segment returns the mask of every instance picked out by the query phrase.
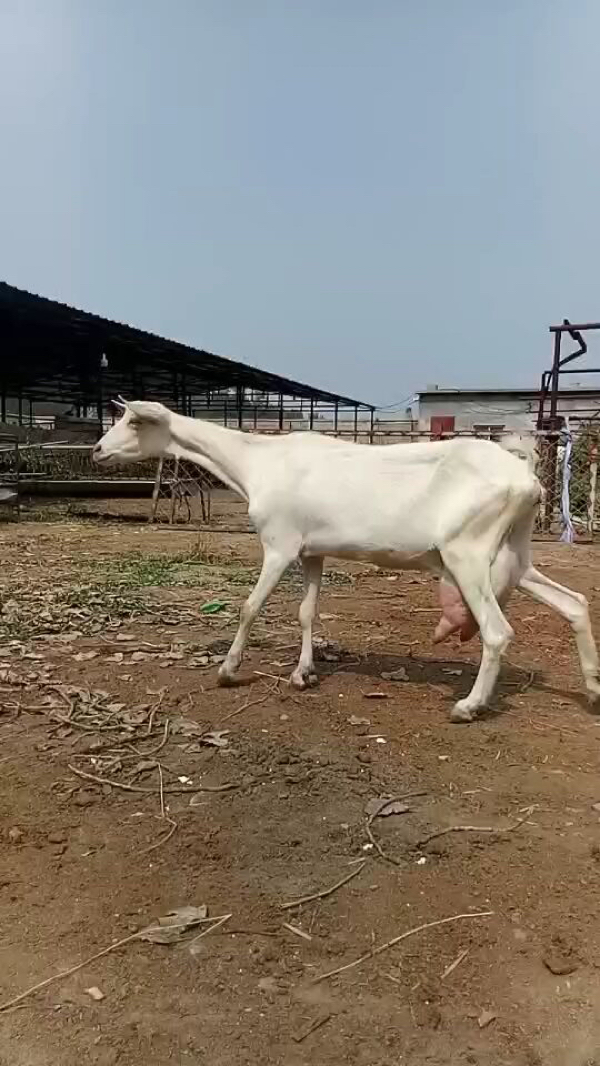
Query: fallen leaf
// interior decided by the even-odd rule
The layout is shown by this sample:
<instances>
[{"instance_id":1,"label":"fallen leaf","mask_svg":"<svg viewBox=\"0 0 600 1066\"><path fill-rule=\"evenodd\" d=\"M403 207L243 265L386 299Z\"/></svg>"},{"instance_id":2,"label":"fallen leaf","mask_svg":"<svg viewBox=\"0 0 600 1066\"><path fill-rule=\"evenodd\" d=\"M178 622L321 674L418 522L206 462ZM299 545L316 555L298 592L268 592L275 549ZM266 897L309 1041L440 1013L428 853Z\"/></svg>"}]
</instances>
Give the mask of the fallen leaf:
<instances>
[{"instance_id":1,"label":"fallen leaf","mask_svg":"<svg viewBox=\"0 0 600 1066\"><path fill-rule=\"evenodd\" d=\"M228 741L225 735L229 733L229 730L222 730L220 731L215 731L202 734L201 739L202 743L214 746L220 748L224 748L228 746Z\"/></svg>"},{"instance_id":2,"label":"fallen leaf","mask_svg":"<svg viewBox=\"0 0 600 1066\"><path fill-rule=\"evenodd\" d=\"M401 667L393 671L387 672L382 672L381 676L383 680L394 681L401 681L405 682L409 680L408 674L405 668Z\"/></svg>"},{"instance_id":3,"label":"fallen leaf","mask_svg":"<svg viewBox=\"0 0 600 1066\"><path fill-rule=\"evenodd\" d=\"M488 1010L484 1010L478 1017L478 1024L480 1029L487 1027L490 1023L496 1019L497 1015L493 1012Z\"/></svg>"},{"instance_id":4,"label":"fallen leaf","mask_svg":"<svg viewBox=\"0 0 600 1066\"><path fill-rule=\"evenodd\" d=\"M200 612L204 614L215 614L220 612L226 610L229 605L225 601L213 600L215 601L210 601L204 604L200 607Z\"/></svg>"},{"instance_id":5,"label":"fallen leaf","mask_svg":"<svg viewBox=\"0 0 600 1066\"><path fill-rule=\"evenodd\" d=\"M184 717L178 717L171 722L171 733L175 735L182 735L186 737L194 736L195 737L202 737L204 734L204 727L200 724Z\"/></svg>"},{"instance_id":6,"label":"fallen leaf","mask_svg":"<svg viewBox=\"0 0 600 1066\"><path fill-rule=\"evenodd\" d=\"M392 815L397 815L411 812L409 807L405 802L386 796L381 797L376 797L369 800L364 811L371 820L377 817L386 817Z\"/></svg>"},{"instance_id":7,"label":"fallen leaf","mask_svg":"<svg viewBox=\"0 0 600 1066\"><path fill-rule=\"evenodd\" d=\"M98 651L83 651L78 653L73 656L74 660L78 662L83 662L91 660L97 657L99 653Z\"/></svg>"},{"instance_id":8,"label":"fallen leaf","mask_svg":"<svg viewBox=\"0 0 600 1066\"><path fill-rule=\"evenodd\" d=\"M386 699L390 696L386 693L378 691L369 692L363 693L364 698L369 699Z\"/></svg>"},{"instance_id":9,"label":"fallen leaf","mask_svg":"<svg viewBox=\"0 0 600 1066\"><path fill-rule=\"evenodd\" d=\"M372 724L368 718L355 716L354 714L348 718L348 723L354 726L369 726Z\"/></svg>"},{"instance_id":10,"label":"fallen leaf","mask_svg":"<svg viewBox=\"0 0 600 1066\"><path fill-rule=\"evenodd\" d=\"M141 930L138 935L139 939L154 943L167 945L179 942L187 932L206 920L208 916L208 908L205 904L199 907L189 906L177 909L158 919L157 923L151 925Z\"/></svg>"}]
</instances>

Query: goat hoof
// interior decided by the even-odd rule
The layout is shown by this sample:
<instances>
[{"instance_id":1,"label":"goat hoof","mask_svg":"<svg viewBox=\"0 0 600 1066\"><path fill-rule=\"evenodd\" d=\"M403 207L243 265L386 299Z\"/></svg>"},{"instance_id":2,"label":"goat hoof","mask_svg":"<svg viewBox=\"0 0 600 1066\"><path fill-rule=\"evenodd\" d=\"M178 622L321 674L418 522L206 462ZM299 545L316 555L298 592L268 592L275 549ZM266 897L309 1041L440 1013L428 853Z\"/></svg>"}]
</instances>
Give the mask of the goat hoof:
<instances>
[{"instance_id":1,"label":"goat hoof","mask_svg":"<svg viewBox=\"0 0 600 1066\"><path fill-rule=\"evenodd\" d=\"M238 682L237 675L227 670L221 668L218 673L217 677L218 685L221 687L234 687Z\"/></svg>"},{"instance_id":2,"label":"goat hoof","mask_svg":"<svg viewBox=\"0 0 600 1066\"><path fill-rule=\"evenodd\" d=\"M305 674L294 672L289 679L292 686L299 690L303 690L309 687L313 687L318 684L318 678L316 674L312 673Z\"/></svg>"},{"instance_id":3,"label":"goat hoof","mask_svg":"<svg viewBox=\"0 0 600 1066\"><path fill-rule=\"evenodd\" d=\"M477 716L477 710L466 706L461 706L460 702L453 707L450 716L450 721L454 723L461 723L459 724L469 723L475 720Z\"/></svg>"}]
</instances>

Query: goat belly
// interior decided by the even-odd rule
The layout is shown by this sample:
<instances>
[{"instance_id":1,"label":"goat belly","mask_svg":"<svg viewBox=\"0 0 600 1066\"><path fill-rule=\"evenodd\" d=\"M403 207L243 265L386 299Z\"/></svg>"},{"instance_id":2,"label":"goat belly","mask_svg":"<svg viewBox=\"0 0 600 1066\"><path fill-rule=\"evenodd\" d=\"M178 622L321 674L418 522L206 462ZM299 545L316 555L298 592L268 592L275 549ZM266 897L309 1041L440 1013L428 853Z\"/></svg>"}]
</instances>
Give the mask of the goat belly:
<instances>
[{"instance_id":1,"label":"goat belly","mask_svg":"<svg viewBox=\"0 0 600 1066\"><path fill-rule=\"evenodd\" d=\"M458 632L461 642L468 642L478 631L478 625L457 587L441 579L439 585L439 597L442 615L434 634L434 644L444 641L453 633Z\"/></svg>"}]
</instances>

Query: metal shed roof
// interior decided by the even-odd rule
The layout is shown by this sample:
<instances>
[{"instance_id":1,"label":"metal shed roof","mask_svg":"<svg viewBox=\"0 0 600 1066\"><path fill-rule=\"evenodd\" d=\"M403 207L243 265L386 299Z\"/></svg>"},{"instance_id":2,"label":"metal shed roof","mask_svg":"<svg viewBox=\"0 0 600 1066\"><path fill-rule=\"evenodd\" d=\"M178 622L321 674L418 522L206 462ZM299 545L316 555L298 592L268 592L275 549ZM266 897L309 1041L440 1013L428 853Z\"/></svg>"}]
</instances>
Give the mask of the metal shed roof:
<instances>
[{"instance_id":1,"label":"metal shed roof","mask_svg":"<svg viewBox=\"0 0 600 1066\"><path fill-rule=\"evenodd\" d=\"M331 404L371 409L371 405L229 359L48 299L0 282L0 389L5 396L21 396L36 401L95 404L100 390L105 396L135 395L177 404L183 397L202 391L239 387ZM108 367L101 371L102 353L107 355Z\"/></svg>"}]
</instances>

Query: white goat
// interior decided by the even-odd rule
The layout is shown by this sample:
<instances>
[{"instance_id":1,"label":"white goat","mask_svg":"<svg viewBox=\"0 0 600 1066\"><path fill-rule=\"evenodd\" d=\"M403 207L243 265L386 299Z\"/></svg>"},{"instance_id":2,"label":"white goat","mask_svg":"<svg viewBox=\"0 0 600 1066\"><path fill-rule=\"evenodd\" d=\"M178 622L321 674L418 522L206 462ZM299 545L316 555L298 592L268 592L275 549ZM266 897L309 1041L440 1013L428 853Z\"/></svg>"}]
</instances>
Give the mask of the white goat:
<instances>
[{"instance_id":1,"label":"white goat","mask_svg":"<svg viewBox=\"0 0 600 1066\"><path fill-rule=\"evenodd\" d=\"M501 657L514 633L500 608L515 587L551 607L570 622L577 643L582 671L590 697L599 696L598 659L585 598L547 579L530 564L530 541L541 489L531 465L493 442L463 438L437 443L364 446L305 432L276 437L251 435L173 413L161 404L140 401L120 403L123 415L94 448L95 461L107 465L170 455L191 460L217 477L246 500L263 549L263 563L258 582L242 608L239 629L218 675L222 684L234 683L251 625L290 564L301 559L305 590L299 614L302 636L300 660L290 679L299 689L315 682L312 638L325 556L366 561L388 568L430 571L442 577L441 587L454 601L455 618L442 620L443 635L461 629L466 615L480 631L483 646L480 668L471 693L453 707L452 721L469 721L489 702L499 671Z\"/></svg>"}]
</instances>

